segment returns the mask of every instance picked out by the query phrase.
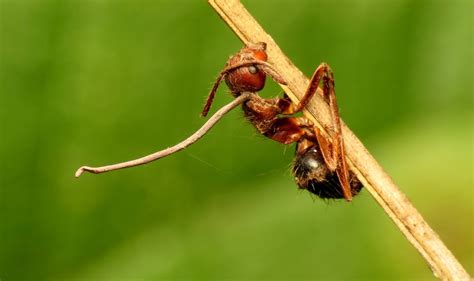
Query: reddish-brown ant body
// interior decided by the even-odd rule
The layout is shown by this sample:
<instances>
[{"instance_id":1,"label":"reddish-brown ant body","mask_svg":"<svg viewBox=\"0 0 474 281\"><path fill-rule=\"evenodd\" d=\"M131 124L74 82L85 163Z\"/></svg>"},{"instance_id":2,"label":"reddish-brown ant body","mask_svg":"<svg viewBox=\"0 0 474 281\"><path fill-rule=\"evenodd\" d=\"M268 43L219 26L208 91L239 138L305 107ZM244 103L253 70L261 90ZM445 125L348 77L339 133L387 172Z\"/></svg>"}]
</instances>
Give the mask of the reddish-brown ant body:
<instances>
[{"instance_id":1,"label":"reddish-brown ant body","mask_svg":"<svg viewBox=\"0 0 474 281\"><path fill-rule=\"evenodd\" d=\"M280 143L287 144L296 143L296 155L292 170L297 184L301 189L305 189L322 198L344 198L349 201L359 192L362 186L354 174L349 171L346 164L339 114L335 96L333 74L328 65L324 63L318 66L311 79L305 94L297 105L293 104L288 96L266 99L255 93L263 89L267 74L280 84L286 84L284 80L267 61L266 44L262 42L247 46L230 58L218 77L208 97L202 113L203 117L207 115L218 87L224 79L236 99L222 108L209 119L204 126L184 141L174 146L137 159L115 164L99 167L82 166L76 172L76 178L84 172L99 173L141 165L154 161L183 149L199 139L214 125L221 116L237 105L241 103L245 116L261 134ZM325 100L329 104L332 122L331 126L324 129L328 134L323 134L308 118L288 116L301 111L312 98L316 92L320 92ZM317 91L320 86L322 91Z\"/></svg>"},{"instance_id":2,"label":"reddish-brown ant body","mask_svg":"<svg viewBox=\"0 0 474 281\"><path fill-rule=\"evenodd\" d=\"M237 97L244 92L255 92L242 106L245 116L261 134L280 143L289 144L296 142L296 155L292 170L297 184L301 189L305 189L322 198L344 198L348 201L361 190L362 186L354 174L348 170L345 158L339 113L335 95L333 74L329 66L323 63L315 70L305 94L296 107L287 96L267 99L260 97L257 92L264 88L266 76L270 75L275 81L285 85L285 81L280 76L267 62L266 44L262 42L243 47L237 54L230 58L215 83L207 99L201 115L206 116L209 110L218 87L224 77L233 97ZM329 136L327 137L308 119L304 117L289 117L283 115L292 115L302 110L317 91L318 87L322 87L322 95L324 99L330 105L332 124L331 128L325 128Z\"/></svg>"}]
</instances>

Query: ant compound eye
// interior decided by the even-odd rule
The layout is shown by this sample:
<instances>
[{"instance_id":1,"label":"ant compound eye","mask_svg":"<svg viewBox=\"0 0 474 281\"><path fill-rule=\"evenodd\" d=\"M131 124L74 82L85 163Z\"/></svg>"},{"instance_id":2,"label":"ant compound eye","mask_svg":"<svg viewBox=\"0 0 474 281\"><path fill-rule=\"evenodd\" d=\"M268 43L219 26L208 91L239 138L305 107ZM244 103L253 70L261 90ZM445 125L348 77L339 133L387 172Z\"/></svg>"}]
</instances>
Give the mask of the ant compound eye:
<instances>
[{"instance_id":1,"label":"ant compound eye","mask_svg":"<svg viewBox=\"0 0 474 281\"><path fill-rule=\"evenodd\" d=\"M249 72L252 74L256 74L258 71L257 67L256 67L253 65L252 65L248 67Z\"/></svg>"}]
</instances>

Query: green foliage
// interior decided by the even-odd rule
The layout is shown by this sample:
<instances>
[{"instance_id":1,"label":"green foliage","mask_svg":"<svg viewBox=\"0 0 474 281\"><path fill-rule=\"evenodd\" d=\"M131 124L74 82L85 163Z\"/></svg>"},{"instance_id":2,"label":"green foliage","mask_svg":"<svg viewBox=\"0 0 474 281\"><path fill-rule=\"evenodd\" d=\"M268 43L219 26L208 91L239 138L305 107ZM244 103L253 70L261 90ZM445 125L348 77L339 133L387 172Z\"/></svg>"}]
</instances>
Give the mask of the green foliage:
<instances>
[{"instance_id":1,"label":"green foliage","mask_svg":"<svg viewBox=\"0 0 474 281\"><path fill-rule=\"evenodd\" d=\"M95 176L87 174L78 180L72 177L76 168L84 164L100 165L134 158L174 144L190 134L205 121L198 116L211 84L228 57L243 46L204 1L28 1L0 0L0 154L0 280L407 280L432 279L430 270L365 190L352 204L315 199L297 189L288 170L294 150L262 138L244 121L240 112L232 112L201 141L185 151L144 167ZM335 72L339 106L344 119L378 159L470 273L474 272L472 108L473 84L473 54L472 1L322 1L244 1L248 8L290 57L309 76L321 61L328 62ZM223 87L218 93L214 110L231 99ZM269 80L263 96L275 96L282 91Z\"/></svg>"}]
</instances>

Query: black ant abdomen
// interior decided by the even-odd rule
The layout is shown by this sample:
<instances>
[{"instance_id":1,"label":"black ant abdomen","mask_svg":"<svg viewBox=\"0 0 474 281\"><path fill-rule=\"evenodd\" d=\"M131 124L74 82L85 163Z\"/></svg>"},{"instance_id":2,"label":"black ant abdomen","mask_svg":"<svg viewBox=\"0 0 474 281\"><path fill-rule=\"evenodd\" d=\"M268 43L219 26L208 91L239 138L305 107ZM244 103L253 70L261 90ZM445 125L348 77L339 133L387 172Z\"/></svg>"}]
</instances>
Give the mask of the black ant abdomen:
<instances>
[{"instance_id":1,"label":"black ant abdomen","mask_svg":"<svg viewBox=\"0 0 474 281\"><path fill-rule=\"evenodd\" d=\"M331 172L325 164L323 157L317 146L306 149L308 150L302 154L296 153L296 157L293 163L292 172L295 177L295 180L300 189L305 189L323 199L340 199L344 198L342 188L338 178L336 172ZM349 180L352 196L358 195L363 186L353 173L349 171Z\"/></svg>"}]
</instances>

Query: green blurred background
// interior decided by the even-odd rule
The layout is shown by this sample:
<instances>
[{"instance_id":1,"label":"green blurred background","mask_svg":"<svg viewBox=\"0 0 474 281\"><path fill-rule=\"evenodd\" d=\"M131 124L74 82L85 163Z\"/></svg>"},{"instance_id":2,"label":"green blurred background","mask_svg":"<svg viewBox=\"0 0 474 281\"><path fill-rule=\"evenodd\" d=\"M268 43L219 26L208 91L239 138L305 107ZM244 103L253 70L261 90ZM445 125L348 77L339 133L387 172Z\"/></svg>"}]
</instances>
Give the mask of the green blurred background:
<instances>
[{"instance_id":1,"label":"green blurred background","mask_svg":"<svg viewBox=\"0 0 474 281\"><path fill-rule=\"evenodd\" d=\"M76 180L72 174L81 165L101 165L134 158L169 146L188 136L205 121L199 115L205 96L228 57L243 46L205 1L105 1L95 0L57 1L0 0L1 75L0 266L1 281L18 280L432 280L433 276L425 263L365 190L350 204L337 201L325 202L297 190L289 171L294 149L262 138L243 118L239 109L227 116L201 141L185 151L147 166L101 175L86 175ZM335 71L339 106L344 120L362 140L470 273L474 273L473 118L473 5L471 1L412 1L408 0L362 1L248 1L243 2L300 69L309 76L319 63L326 60ZM218 93L214 109L232 100L224 86ZM271 97L282 92L271 80L261 95Z\"/></svg>"}]
</instances>

